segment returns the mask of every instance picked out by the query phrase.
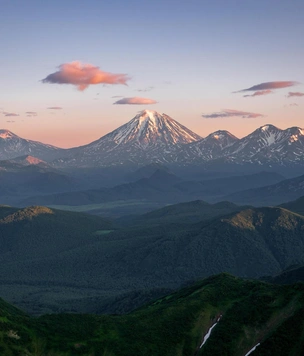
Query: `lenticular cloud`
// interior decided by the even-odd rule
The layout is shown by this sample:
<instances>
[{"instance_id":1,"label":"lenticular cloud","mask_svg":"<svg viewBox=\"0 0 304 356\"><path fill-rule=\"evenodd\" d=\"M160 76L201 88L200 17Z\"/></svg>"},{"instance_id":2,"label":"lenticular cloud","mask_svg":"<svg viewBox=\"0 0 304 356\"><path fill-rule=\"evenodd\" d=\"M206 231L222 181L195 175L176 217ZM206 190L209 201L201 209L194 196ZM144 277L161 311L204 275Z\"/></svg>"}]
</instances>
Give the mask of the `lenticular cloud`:
<instances>
[{"instance_id":1,"label":"lenticular cloud","mask_svg":"<svg viewBox=\"0 0 304 356\"><path fill-rule=\"evenodd\" d=\"M258 113L246 112L237 110L227 109L226 109L219 112L215 112L210 114L205 114L201 116L204 118L210 119L223 118L237 117L248 118L253 118L262 117L263 115Z\"/></svg>"},{"instance_id":2,"label":"lenticular cloud","mask_svg":"<svg viewBox=\"0 0 304 356\"><path fill-rule=\"evenodd\" d=\"M119 100L113 103L116 104L123 104L138 105L142 105L155 104L157 103L155 100L147 98L137 97L133 97L129 98L124 98Z\"/></svg>"},{"instance_id":3,"label":"lenticular cloud","mask_svg":"<svg viewBox=\"0 0 304 356\"><path fill-rule=\"evenodd\" d=\"M101 70L97 67L91 64L84 64L80 62L76 61L75 62L65 63L59 66L59 70L57 72L49 74L49 75L41 81L44 83L71 84L77 86L78 90L82 91L86 89L89 85L98 84L126 84L129 79L126 74L117 74L105 72Z\"/></svg>"},{"instance_id":4,"label":"lenticular cloud","mask_svg":"<svg viewBox=\"0 0 304 356\"><path fill-rule=\"evenodd\" d=\"M275 81L271 82L267 82L258 84L253 86L249 88L243 89L237 92L256 91L262 91L269 90L280 89L290 87L299 84L298 82L292 81Z\"/></svg>"}]
</instances>

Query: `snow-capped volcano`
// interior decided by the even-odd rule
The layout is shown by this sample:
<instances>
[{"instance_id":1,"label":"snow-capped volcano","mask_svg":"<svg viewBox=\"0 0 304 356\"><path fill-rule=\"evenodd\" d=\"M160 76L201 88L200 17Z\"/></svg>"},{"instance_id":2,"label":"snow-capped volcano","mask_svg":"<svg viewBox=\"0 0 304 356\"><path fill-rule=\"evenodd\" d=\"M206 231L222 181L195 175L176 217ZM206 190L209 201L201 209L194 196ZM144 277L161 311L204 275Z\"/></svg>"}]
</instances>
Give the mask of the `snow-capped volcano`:
<instances>
[{"instance_id":1,"label":"snow-capped volcano","mask_svg":"<svg viewBox=\"0 0 304 356\"><path fill-rule=\"evenodd\" d=\"M126 163L147 164L150 162L172 162L175 158L175 153L181 146L201 139L201 137L165 114L160 114L155 111L143 110L128 122L115 130L88 145L71 150L71 154L64 162L77 165L102 165Z\"/></svg>"},{"instance_id":2,"label":"snow-capped volcano","mask_svg":"<svg viewBox=\"0 0 304 356\"><path fill-rule=\"evenodd\" d=\"M136 143L140 148L145 150L157 145L168 146L190 143L202 138L165 114L160 114L155 111L144 110L127 123L97 141L104 142L105 139L115 142L115 149L121 144L131 144Z\"/></svg>"},{"instance_id":3,"label":"snow-capped volcano","mask_svg":"<svg viewBox=\"0 0 304 356\"><path fill-rule=\"evenodd\" d=\"M21 138L10 131L1 129L0 132L0 160L11 159L19 156L28 155L34 156L40 159L45 160L51 160L55 158L60 152L65 150L53 146L41 143L36 141L28 140Z\"/></svg>"}]
</instances>

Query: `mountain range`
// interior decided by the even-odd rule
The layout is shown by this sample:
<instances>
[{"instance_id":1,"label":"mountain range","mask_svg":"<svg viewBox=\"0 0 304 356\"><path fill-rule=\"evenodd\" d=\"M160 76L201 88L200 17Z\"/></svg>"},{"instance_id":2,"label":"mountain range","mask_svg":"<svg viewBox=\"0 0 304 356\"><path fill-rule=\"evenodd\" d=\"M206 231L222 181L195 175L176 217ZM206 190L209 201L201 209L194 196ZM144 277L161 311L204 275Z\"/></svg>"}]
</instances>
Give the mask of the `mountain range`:
<instances>
[{"instance_id":1,"label":"mountain range","mask_svg":"<svg viewBox=\"0 0 304 356\"><path fill-rule=\"evenodd\" d=\"M160 114L154 111L144 110L138 114L130 121L92 143L83 146L67 149L63 149L33 141L23 139L6 130L0 130L0 159L9 159L24 155L30 155L52 163L55 167L85 167L100 166L133 165L139 166L151 163L166 163L182 165L199 164L204 164L208 162L243 165L248 164L271 166L276 165L304 165L304 129L293 127L283 130L269 124L263 126L257 129L252 133L243 138L239 139L227 131L221 130L213 133L204 138L193 132L165 114Z\"/></svg>"},{"instance_id":2,"label":"mountain range","mask_svg":"<svg viewBox=\"0 0 304 356\"><path fill-rule=\"evenodd\" d=\"M285 179L281 175L273 172L263 172L247 175L237 176L199 181L187 181L164 169L156 169L148 178L142 178L134 182L117 185L113 187L69 192L44 195L37 195L18 202L20 206L32 205L65 205L72 206L94 204L124 200L136 200L162 203L163 205L187 201L197 199L201 199L209 201L220 201L222 197L228 194L251 188L263 187L267 184L272 184L280 182Z\"/></svg>"}]
</instances>

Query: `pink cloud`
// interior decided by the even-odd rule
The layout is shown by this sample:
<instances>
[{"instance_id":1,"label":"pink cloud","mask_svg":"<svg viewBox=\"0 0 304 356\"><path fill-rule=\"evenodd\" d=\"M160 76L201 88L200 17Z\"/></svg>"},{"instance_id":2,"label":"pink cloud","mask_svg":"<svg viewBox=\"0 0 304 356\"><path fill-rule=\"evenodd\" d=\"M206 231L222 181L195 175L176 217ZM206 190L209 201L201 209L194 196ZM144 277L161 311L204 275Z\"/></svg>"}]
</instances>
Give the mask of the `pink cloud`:
<instances>
[{"instance_id":1,"label":"pink cloud","mask_svg":"<svg viewBox=\"0 0 304 356\"><path fill-rule=\"evenodd\" d=\"M219 112L215 112L210 114L205 114L201 116L204 118L210 119L215 118L228 118L233 117L252 118L263 117L263 115L258 113L247 112L236 110L229 109L225 109Z\"/></svg>"},{"instance_id":2,"label":"pink cloud","mask_svg":"<svg viewBox=\"0 0 304 356\"><path fill-rule=\"evenodd\" d=\"M293 97L303 97L304 95L304 93L300 92L289 92L287 96L288 98Z\"/></svg>"},{"instance_id":3,"label":"pink cloud","mask_svg":"<svg viewBox=\"0 0 304 356\"><path fill-rule=\"evenodd\" d=\"M271 82L267 82L258 84L253 86L249 88L243 89L237 92L255 91L272 90L276 89L280 89L290 87L299 84L298 82L294 81L275 81Z\"/></svg>"},{"instance_id":4,"label":"pink cloud","mask_svg":"<svg viewBox=\"0 0 304 356\"><path fill-rule=\"evenodd\" d=\"M244 97L252 97L266 95L274 92L271 90L260 90L258 91L257 91L250 95L244 95Z\"/></svg>"},{"instance_id":5,"label":"pink cloud","mask_svg":"<svg viewBox=\"0 0 304 356\"><path fill-rule=\"evenodd\" d=\"M126 74L115 74L102 71L98 67L91 64L84 64L78 61L73 61L75 62L65 63L59 66L59 71L48 75L48 76L41 81L44 83L71 84L77 86L78 90L82 91L86 89L89 85L98 84L126 84L129 79Z\"/></svg>"},{"instance_id":6,"label":"pink cloud","mask_svg":"<svg viewBox=\"0 0 304 356\"><path fill-rule=\"evenodd\" d=\"M147 98L137 97L133 97L129 98L124 98L119 100L113 103L116 104L123 104L140 105L144 105L155 104L157 103L155 100Z\"/></svg>"}]
</instances>

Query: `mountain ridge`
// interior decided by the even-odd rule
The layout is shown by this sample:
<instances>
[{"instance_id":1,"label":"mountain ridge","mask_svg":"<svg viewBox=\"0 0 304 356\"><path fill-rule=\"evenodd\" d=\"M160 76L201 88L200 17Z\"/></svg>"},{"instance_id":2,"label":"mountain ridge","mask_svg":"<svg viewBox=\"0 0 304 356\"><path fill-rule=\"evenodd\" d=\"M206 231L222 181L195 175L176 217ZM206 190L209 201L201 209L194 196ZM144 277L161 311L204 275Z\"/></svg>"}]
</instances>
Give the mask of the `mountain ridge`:
<instances>
[{"instance_id":1,"label":"mountain ridge","mask_svg":"<svg viewBox=\"0 0 304 356\"><path fill-rule=\"evenodd\" d=\"M218 130L203 138L165 114L160 114L155 111L143 110L132 119L111 132L88 144L67 149L63 149L33 141L23 139L7 130L0 130L0 159L7 159L25 155L31 155L49 162L53 160L54 167L80 167L132 165L143 166L152 163L183 165L195 164L197 165L220 161L231 164L243 165L248 164L264 165L270 167L274 165L304 165L304 129L297 127L292 127L282 130L271 124L263 125L244 137L240 139L225 130Z\"/></svg>"}]
</instances>

